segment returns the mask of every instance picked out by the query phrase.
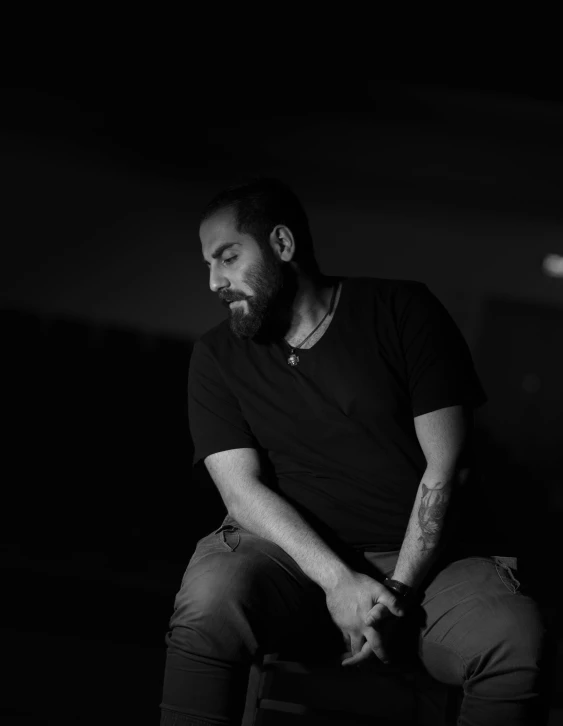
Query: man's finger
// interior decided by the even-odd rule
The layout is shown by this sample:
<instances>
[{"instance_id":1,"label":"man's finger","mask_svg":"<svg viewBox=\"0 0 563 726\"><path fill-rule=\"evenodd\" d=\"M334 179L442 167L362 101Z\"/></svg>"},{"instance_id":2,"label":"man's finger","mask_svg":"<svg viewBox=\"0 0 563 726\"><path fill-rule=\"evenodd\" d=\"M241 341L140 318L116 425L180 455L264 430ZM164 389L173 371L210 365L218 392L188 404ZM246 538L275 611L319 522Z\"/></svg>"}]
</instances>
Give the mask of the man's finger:
<instances>
[{"instance_id":1,"label":"man's finger","mask_svg":"<svg viewBox=\"0 0 563 726\"><path fill-rule=\"evenodd\" d=\"M351 654L349 652L345 653L345 659L341 661L341 665L346 666L358 665L360 663L373 657L373 652L369 642L366 641L359 652L350 657Z\"/></svg>"},{"instance_id":2,"label":"man's finger","mask_svg":"<svg viewBox=\"0 0 563 726\"><path fill-rule=\"evenodd\" d=\"M389 590L385 589L378 597L378 604L382 604L386 606L395 616L401 617L405 614L405 610L403 605L402 605L397 597L391 594Z\"/></svg>"},{"instance_id":3,"label":"man's finger","mask_svg":"<svg viewBox=\"0 0 563 726\"><path fill-rule=\"evenodd\" d=\"M371 609L368 613L366 617L366 624L371 626L392 615L391 611L384 605L380 603L376 603Z\"/></svg>"},{"instance_id":4,"label":"man's finger","mask_svg":"<svg viewBox=\"0 0 563 726\"><path fill-rule=\"evenodd\" d=\"M368 627L364 632L364 636L366 637L367 643L370 649L375 655L375 656L385 664L389 663L389 658L386 650L383 645L381 634L378 631Z\"/></svg>"},{"instance_id":5,"label":"man's finger","mask_svg":"<svg viewBox=\"0 0 563 726\"><path fill-rule=\"evenodd\" d=\"M389 664L389 659L386 651L383 646L380 634L375 630L369 627L364 630L364 636L366 641L359 652L347 652L342 662L343 666L357 665L366 660L373 658L374 655L385 664Z\"/></svg>"}]
</instances>

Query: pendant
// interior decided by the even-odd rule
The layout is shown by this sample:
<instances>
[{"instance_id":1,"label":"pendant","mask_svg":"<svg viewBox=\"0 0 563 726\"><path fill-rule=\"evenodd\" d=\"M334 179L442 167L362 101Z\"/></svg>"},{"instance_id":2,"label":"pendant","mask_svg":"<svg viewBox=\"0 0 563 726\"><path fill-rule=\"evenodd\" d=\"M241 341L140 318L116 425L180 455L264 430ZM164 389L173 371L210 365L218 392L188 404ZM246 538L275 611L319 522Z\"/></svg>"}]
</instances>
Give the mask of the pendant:
<instances>
[{"instance_id":1,"label":"pendant","mask_svg":"<svg viewBox=\"0 0 563 726\"><path fill-rule=\"evenodd\" d=\"M293 354L288 358L287 363L292 366L297 366L297 365L299 362L299 358L297 355Z\"/></svg>"}]
</instances>

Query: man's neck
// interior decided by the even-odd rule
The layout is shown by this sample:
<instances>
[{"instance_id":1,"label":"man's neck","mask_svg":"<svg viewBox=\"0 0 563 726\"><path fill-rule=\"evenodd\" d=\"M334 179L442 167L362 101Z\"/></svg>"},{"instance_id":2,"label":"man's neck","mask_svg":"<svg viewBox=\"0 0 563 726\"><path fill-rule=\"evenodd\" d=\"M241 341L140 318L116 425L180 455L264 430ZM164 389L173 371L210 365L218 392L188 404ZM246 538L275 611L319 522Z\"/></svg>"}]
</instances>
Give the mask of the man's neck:
<instances>
[{"instance_id":1,"label":"man's neck","mask_svg":"<svg viewBox=\"0 0 563 726\"><path fill-rule=\"evenodd\" d=\"M287 341L293 340L300 337L305 337L317 327L330 310L331 303L335 290L336 282L326 279L324 286L316 289L309 297L309 303L304 297L301 301L300 306L301 313L294 314L294 323L288 333L285 337Z\"/></svg>"}]
</instances>

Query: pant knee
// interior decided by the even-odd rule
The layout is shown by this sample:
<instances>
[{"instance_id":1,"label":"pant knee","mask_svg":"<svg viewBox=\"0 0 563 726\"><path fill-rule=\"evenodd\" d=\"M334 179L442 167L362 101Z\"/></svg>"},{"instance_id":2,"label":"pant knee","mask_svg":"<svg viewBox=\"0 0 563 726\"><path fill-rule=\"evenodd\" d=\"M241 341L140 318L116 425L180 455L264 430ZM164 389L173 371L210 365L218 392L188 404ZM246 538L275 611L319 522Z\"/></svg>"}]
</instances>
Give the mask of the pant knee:
<instances>
[{"instance_id":1,"label":"pant knee","mask_svg":"<svg viewBox=\"0 0 563 726\"><path fill-rule=\"evenodd\" d=\"M201 622L207 615L225 607L225 604L237 598L240 591L234 584L233 573L228 571L222 558L210 554L202 561L187 570L174 602L174 611L171 621L171 627L193 621Z\"/></svg>"},{"instance_id":2,"label":"pant knee","mask_svg":"<svg viewBox=\"0 0 563 726\"><path fill-rule=\"evenodd\" d=\"M215 558L211 555L206 560L205 567L197 565L191 572L187 572L181 588L176 597L174 610L169 623L170 629L166 637L166 644L170 650L230 660L246 660L250 651L254 651L257 646L254 623L252 617L252 608L248 608L251 590L237 572L230 571L223 565L224 558L217 558L217 564L210 561Z\"/></svg>"},{"instance_id":3,"label":"pant knee","mask_svg":"<svg viewBox=\"0 0 563 726\"><path fill-rule=\"evenodd\" d=\"M501 608L494 616L484 621L480 634L483 647L480 653L473 661L471 671L475 674L483 671L500 673L509 672L520 675L519 679L523 685L528 681L532 682L538 674L547 643L547 633L540 615L534 607L514 607L516 601L511 601L512 607Z\"/></svg>"},{"instance_id":4,"label":"pant knee","mask_svg":"<svg viewBox=\"0 0 563 726\"><path fill-rule=\"evenodd\" d=\"M512 653L522 662L536 663L540 660L545 647L547 634L545 626L537 609L533 607L518 609L511 609L505 613L502 625L499 626L500 641L508 643Z\"/></svg>"}]
</instances>

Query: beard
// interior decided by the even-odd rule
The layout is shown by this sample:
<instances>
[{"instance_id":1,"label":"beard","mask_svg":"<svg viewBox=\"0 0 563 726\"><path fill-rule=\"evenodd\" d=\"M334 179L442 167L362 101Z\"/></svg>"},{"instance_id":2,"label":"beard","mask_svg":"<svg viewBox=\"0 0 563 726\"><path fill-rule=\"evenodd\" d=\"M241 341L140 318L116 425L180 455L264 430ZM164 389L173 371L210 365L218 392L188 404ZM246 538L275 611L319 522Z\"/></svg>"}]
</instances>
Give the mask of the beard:
<instances>
[{"instance_id":1,"label":"beard","mask_svg":"<svg viewBox=\"0 0 563 726\"><path fill-rule=\"evenodd\" d=\"M245 284L253 291L250 297L237 296L236 293L229 295L228 300L244 300L230 308L229 326L232 332L239 339L252 338L256 342L265 344L281 340L289 332L293 318L293 309L299 287L298 276L293 266L288 263L280 262L267 250L263 249L260 261L251 266L243 279Z\"/></svg>"}]
</instances>

